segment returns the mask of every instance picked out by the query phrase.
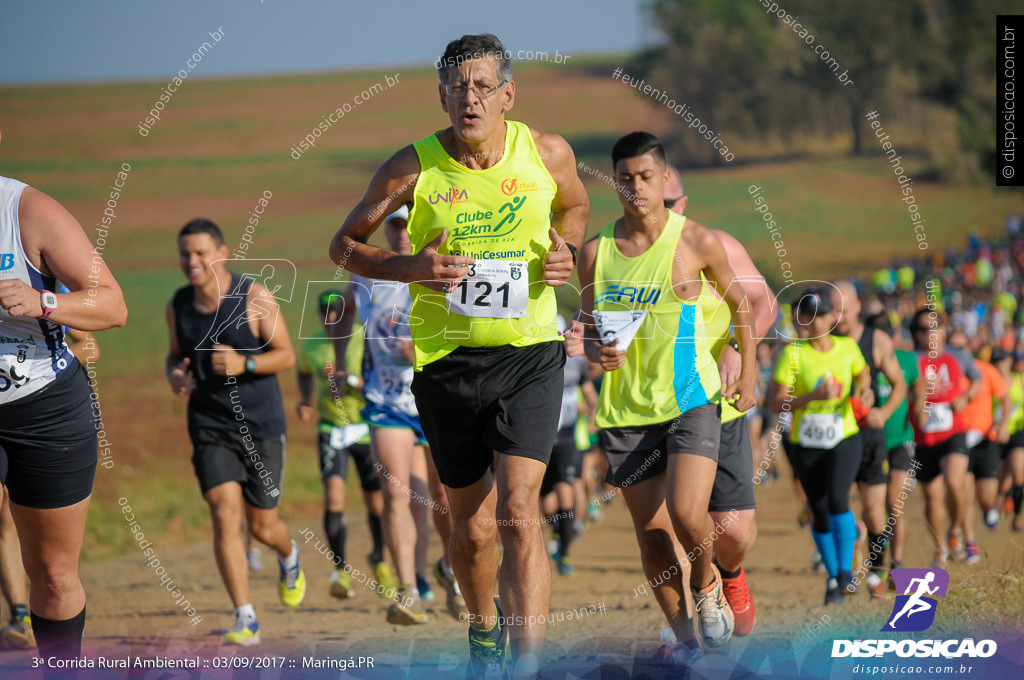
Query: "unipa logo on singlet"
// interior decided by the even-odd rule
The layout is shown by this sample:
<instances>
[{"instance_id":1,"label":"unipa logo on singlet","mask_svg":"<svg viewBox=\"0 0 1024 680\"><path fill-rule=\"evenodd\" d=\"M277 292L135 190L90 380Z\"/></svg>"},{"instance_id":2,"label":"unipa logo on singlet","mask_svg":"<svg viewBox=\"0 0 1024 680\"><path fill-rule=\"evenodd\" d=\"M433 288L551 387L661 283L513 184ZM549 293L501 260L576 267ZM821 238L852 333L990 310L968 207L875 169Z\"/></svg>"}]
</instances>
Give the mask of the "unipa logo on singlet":
<instances>
[{"instance_id":1,"label":"unipa logo on singlet","mask_svg":"<svg viewBox=\"0 0 1024 680\"><path fill-rule=\"evenodd\" d=\"M527 182L521 181L514 177L511 178L506 178L501 185L502 190L505 195L511 195L518 192L537 191L537 181Z\"/></svg>"},{"instance_id":2,"label":"unipa logo on singlet","mask_svg":"<svg viewBox=\"0 0 1024 680\"><path fill-rule=\"evenodd\" d=\"M5 271L13 268L14 264L14 255L9 253L0 254L0 271Z\"/></svg>"},{"instance_id":3,"label":"unipa logo on singlet","mask_svg":"<svg viewBox=\"0 0 1024 680\"><path fill-rule=\"evenodd\" d=\"M600 297L596 299L595 304L606 302L627 302L633 304L656 304L661 292L660 284L646 284L641 286L631 285L621 285L611 284Z\"/></svg>"},{"instance_id":4,"label":"unipa logo on singlet","mask_svg":"<svg viewBox=\"0 0 1024 680\"><path fill-rule=\"evenodd\" d=\"M461 190L454 186L448 188L445 192L432 191L428 196L428 200L430 204L435 205L439 203L444 203L448 204L450 209L453 204L468 202L468 191L464 189Z\"/></svg>"}]
</instances>

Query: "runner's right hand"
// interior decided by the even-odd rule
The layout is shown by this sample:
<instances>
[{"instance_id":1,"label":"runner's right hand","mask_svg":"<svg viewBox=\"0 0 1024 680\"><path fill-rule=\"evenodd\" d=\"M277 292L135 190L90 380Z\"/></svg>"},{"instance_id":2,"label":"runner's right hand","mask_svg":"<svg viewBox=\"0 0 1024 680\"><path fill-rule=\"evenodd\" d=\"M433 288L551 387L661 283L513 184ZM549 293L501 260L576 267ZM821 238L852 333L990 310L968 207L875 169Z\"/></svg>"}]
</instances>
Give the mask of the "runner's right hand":
<instances>
[{"instance_id":1,"label":"runner's right hand","mask_svg":"<svg viewBox=\"0 0 1024 680\"><path fill-rule=\"evenodd\" d=\"M610 344L602 345L600 349L599 362L602 368L606 371L615 370L622 367L626 361L626 351L616 349L618 338L615 338Z\"/></svg>"},{"instance_id":2,"label":"runner's right hand","mask_svg":"<svg viewBox=\"0 0 1024 680\"><path fill-rule=\"evenodd\" d=\"M299 403L297 411L301 423L310 423L313 419L313 410L310 404Z\"/></svg>"},{"instance_id":3,"label":"runner's right hand","mask_svg":"<svg viewBox=\"0 0 1024 680\"><path fill-rule=\"evenodd\" d=\"M835 399L839 397L842 391L842 383L831 379L831 376L827 376L821 381L813 392L814 400L824 400Z\"/></svg>"},{"instance_id":4,"label":"runner's right hand","mask_svg":"<svg viewBox=\"0 0 1024 680\"><path fill-rule=\"evenodd\" d=\"M190 358L186 357L173 368L170 373L169 378L172 390L176 395L188 397L195 388L196 384L194 376L189 372Z\"/></svg>"},{"instance_id":5,"label":"runner's right hand","mask_svg":"<svg viewBox=\"0 0 1024 680\"><path fill-rule=\"evenodd\" d=\"M579 321L573 320L570 324L569 328L562 334L564 339L564 347L568 357L574 357L584 354L584 327Z\"/></svg>"},{"instance_id":6,"label":"runner's right hand","mask_svg":"<svg viewBox=\"0 0 1024 680\"><path fill-rule=\"evenodd\" d=\"M431 289L443 292L448 292L455 289L469 271L469 266L475 263L474 258L438 254L437 249L447 240L448 232L445 228L438 237L424 247L419 253L406 257L403 280L408 283L417 283Z\"/></svg>"}]
</instances>

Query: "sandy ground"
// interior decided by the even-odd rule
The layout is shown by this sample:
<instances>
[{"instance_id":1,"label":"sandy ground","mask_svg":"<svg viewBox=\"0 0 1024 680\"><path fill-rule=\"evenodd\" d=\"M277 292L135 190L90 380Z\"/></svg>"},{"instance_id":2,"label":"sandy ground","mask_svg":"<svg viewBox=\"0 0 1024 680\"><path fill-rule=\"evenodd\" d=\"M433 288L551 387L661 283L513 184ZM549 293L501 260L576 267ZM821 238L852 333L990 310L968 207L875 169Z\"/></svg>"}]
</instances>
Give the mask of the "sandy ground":
<instances>
[{"instance_id":1,"label":"sandy ground","mask_svg":"<svg viewBox=\"0 0 1024 680\"><path fill-rule=\"evenodd\" d=\"M197 659L207 670L95 669L79 674L80 678L226 678L453 677L465 667L467 626L444 613L443 594L429 604L430 624L401 628L385 623L386 602L368 589L343 602L328 595L329 561L315 550L316 540L302 546L302 558L310 586L304 604L291 610L278 603L273 556L264 548L265 570L252 576L253 598L263 633L263 645L243 650L219 645L220 637L232 621L230 605L219 578L208 543L158 551L155 555L202 619L195 626L161 582L154 568L145 564L141 553L84 565L82 576L89 599L86 652L107 659ZM864 592L848 599L844 607L823 608L824 576L810 571L812 544L808 531L798 529L797 508L789 482L781 481L758 488L758 541L747 561L748 579L757 604L758 620L753 635L729 643L715 658L721 667L691 677L770 677L796 649L827 658L829 643L820 639L879 630L894 600L871 601ZM667 671L650 663L664 619L652 597L636 591L644 582L632 528L624 503L619 498L606 506L604 522L590 527L573 549L576 577L553 576L552 613L593 607L600 611L549 625L544 665L544 678L597 678L664 677ZM1013 570L1019 574L1024 554L1024 538L1005 522L992 532L982 528L983 561L976 565L951 564L951 590L960 582L985 583ZM927 567L933 551L923 530L923 503L912 494L909 513L913 527L905 565ZM349 556L356 568L368 567L369 533L362 518L349 513ZM28 653L0 652L0 678L40 678ZM316 660L351 658L358 668L345 672L307 667ZM319 517L290 524L295 536L307 529L321 535ZM359 668L359 657L372 657L373 668ZM440 549L434 536L430 554L436 559ZM214 668L222 663L235 666L235 670ZM819 677L828 677L829 669L822 666ZM809 671L806 658L800 673Z\"/></svg>"}]
</instances>

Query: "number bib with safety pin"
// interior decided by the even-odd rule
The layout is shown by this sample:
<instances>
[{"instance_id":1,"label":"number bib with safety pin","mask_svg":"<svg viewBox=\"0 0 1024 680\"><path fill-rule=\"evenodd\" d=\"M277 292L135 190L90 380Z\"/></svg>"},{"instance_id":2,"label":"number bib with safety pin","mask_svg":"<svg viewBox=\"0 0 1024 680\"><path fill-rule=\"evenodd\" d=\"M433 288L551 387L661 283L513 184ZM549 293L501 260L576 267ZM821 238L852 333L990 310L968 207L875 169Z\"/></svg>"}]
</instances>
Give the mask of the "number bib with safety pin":
<instances>
[{"instance_id":1,"label":"number bib with safety pin","mask_svg":"<svg viewBox=\"0 0 1024 680\"><path fill-rule=\"evenodd\" d=\"M928 434L945 432L951 430L954 424L953 410L949 403L932 403L930 408L927 413L928 417L927 421L921 426L921 431Z\"/></svg>"},{"instance_id":2,"label":"number bib with safety pin","mask_svg":"<svg viewBox=\"0 0 1024 680\"><path fill-rule=\"evenodd\" d=\"M482 318L521 318L526 315L529 296L529 285L527 263L523 261L491 261L477 260L470 267L467 275L454 290L447 295L450 312L464 316Z\"/></svg>"},{"instance_id":3,"label":"number bib with safety pin","mask_svg":"<svg viewBox=\"0 0 1024 680\"><path fill-rule=\"evenodd\" d=\"M801 419L799 430L799 445L807 448L832 449L844 439L843 416L837 413L819 414L811 414L805 413Z\"/></svg>"}]
</instances>

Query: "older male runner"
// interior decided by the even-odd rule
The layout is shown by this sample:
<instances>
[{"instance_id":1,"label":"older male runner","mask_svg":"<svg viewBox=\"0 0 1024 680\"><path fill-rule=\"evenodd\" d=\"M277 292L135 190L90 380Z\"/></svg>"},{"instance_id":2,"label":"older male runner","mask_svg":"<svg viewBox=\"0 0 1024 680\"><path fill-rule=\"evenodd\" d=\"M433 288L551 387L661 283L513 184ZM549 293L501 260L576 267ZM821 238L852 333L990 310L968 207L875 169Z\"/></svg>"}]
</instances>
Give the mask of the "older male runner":
<instances>
[{"instance_id":1,"label":"older male runner","mask_svg":"<svg viewBox=\"0 0 1024 680\"><path fill-rule=\"evenodd\" d=\"M436 466L449 498L453 523L451 559L469 611L470 673L503 672L510 635L521 673L535 669L544 639L550 596L550 573L539 518L539 489L553 444L559 415L565 354L555 321L554 286L564 285L573 271L576 245L583 240L589 205L570 147L563 139L506 119L515 102L516 88L505 48L493 34L467 35L449 43L438 63L438 98L452 125L402 149L383 164L331 243L331 259L364 276L410 282L416 374L412 387ZM413 255L402 255L366 244L386 215L411 202L408 227ZM507 626L491 596L499 562L498 532L505 550L500 571L501 605L514 618Z\"/></svg>"}]
</instances>

